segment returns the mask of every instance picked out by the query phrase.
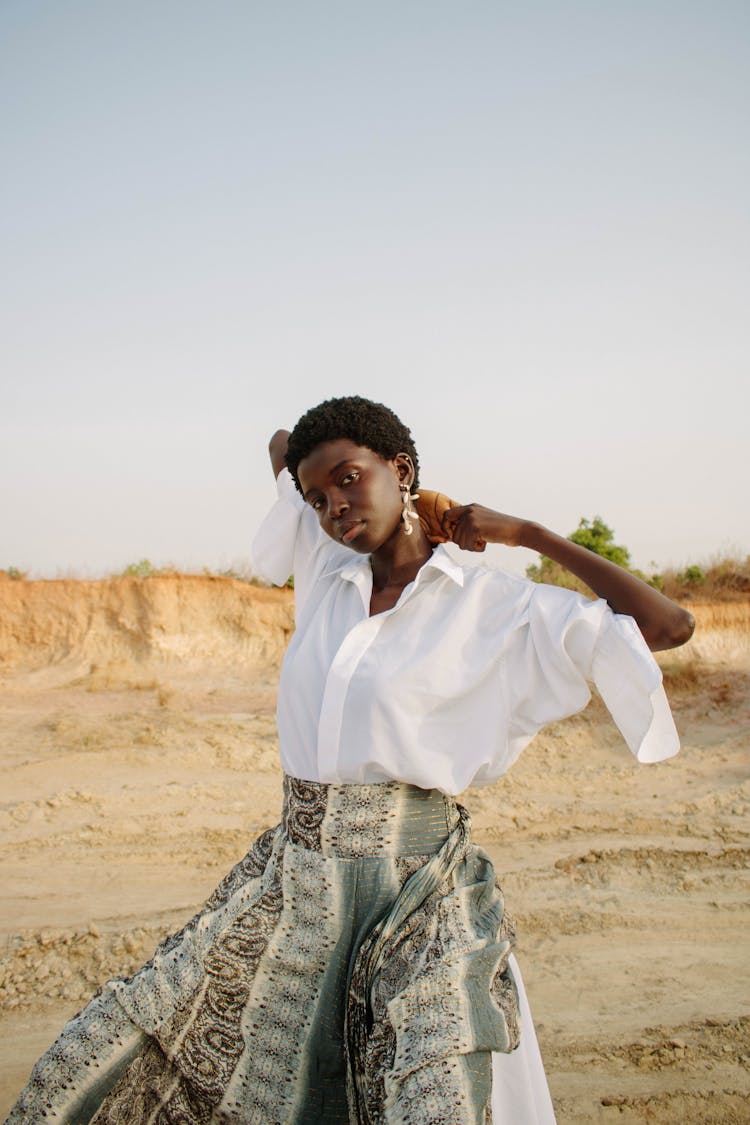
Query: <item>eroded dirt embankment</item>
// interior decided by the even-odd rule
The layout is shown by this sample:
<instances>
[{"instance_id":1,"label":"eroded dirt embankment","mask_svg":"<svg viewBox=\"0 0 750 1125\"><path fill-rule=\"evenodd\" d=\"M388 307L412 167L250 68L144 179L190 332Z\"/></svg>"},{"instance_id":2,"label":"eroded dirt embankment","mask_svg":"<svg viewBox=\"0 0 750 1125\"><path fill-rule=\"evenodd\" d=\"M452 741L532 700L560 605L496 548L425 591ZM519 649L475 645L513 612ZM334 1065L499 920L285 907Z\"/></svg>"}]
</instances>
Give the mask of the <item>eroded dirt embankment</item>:
<instances>
[{"instance_id":1,"label":"eroded dirt embankment","mask_svg":"<svg viewBox=\"0 0 750 1125\"><path fill-rule=\"evenodd\" d=\"M161 577L88 580L6 581L0 583L0 667L31 670L54 664L84 662L104 664L114 661L142 662L172 660L249 664L276 662L280 658L293 627L293 595L291 591L260 588L235 579L204 576L170 575Z\"/></svg>"}]
</instances>

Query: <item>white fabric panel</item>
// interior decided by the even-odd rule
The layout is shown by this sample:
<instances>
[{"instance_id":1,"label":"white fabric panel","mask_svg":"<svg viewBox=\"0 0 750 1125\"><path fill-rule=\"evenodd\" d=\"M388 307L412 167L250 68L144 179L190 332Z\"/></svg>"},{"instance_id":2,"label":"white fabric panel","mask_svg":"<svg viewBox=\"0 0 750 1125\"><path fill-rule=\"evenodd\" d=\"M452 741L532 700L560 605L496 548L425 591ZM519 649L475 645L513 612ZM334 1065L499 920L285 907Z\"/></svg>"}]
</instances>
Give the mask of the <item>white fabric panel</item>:
<instances>
[{"instance_id":1,"label":"white fabric panel","mask_svg":"<svg viewBox=\"0 0 750 1125\"><path fill-rule=\"evenodd\" d=\"M468 786L488 783L505 773L540 728L583 709L590 697L588 681L595 683L630 749L643 762L654 762L677 753L679 743L656 663L632 618L613 614L604 600L591 601L568 590L534 583L499 570L462 566L439 546L392 610L369 617L372 576L369 560L326 537L285 470L278 479L279 498L260 528L252 550L257 570L280 584L294 571L297 627L284 661L279 691L278 718L282 764L289 774L316 781L366 783L395 779L457 795Z\"/></svg>"}]
</instances>

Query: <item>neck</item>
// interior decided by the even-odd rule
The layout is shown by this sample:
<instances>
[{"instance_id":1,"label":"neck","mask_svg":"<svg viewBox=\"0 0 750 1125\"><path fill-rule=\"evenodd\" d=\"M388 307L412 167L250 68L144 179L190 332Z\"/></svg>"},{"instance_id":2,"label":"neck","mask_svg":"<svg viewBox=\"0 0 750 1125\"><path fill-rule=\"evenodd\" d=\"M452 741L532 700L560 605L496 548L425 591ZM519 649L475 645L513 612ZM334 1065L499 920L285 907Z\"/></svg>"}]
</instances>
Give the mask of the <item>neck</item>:
<instances>
[{"instance_id":1,"label":"neck","mask_svg":"<svg viewBox=\"0 0 750 1125\"><path fill-rule=\"evenodd\" d=\"M415 523L412 535L408 537L400 526L393 534L379 549L371 554L370 559L373 576L373 590L379 591L389 587L397 587L402 589L412 581L425 562L431 557L433 548L420 525Z\"/></svg>"}]
</instances>

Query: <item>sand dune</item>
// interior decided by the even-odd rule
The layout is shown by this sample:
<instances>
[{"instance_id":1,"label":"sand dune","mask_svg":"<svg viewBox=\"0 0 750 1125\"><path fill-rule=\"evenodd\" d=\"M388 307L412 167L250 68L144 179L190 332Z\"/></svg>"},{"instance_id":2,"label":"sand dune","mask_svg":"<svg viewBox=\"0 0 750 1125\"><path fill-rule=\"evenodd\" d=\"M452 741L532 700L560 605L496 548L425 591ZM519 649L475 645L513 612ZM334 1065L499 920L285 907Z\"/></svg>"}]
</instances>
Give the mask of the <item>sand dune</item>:
<instances>
[{"instance_id":1,"label":"sand dune","mask_svg":"<svg viewBox=\"0 0 750 1125\"><path fill-rule=\"evenodd\" d=\"M3 1059L0 1111L6 1111L35 1057L103 979L138 967L160 936L183 923L258 832L278 818L280 783L273 712L278 665L292 625L292 595L225 579L184 576L92 582L0 582L0 709L5 786L0 813L3 957L0 965ZM662 659L684 753L659 767L636 767L597 699L582 715L550 728L534 742L507 778L463 797L474 815L475 837L491 853L519 928L519 949L560 1123L655 1122L664 1125L744 1122L750 1119L750 1014L748 844L750 837L750 604L694 606L699 628L691 645Z\"/></svg>"}]
</instances>

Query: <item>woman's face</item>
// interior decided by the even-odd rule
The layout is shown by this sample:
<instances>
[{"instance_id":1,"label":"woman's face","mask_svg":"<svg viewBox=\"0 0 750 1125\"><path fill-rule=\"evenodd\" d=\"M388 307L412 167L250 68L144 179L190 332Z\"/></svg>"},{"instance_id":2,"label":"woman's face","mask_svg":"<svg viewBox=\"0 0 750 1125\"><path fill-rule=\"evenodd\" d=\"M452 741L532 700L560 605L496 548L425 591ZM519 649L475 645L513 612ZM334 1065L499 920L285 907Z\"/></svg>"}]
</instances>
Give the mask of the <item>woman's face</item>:
<instances>
[{"instance_id":1,"label":"woman's face","mask_svg":"<svg viewBox=\"0 0 750 1125\"><path fill-rule=\"evenodd\" d=\"M360 553L372 554L402 527L403 506L401 484L411 485L413 470L409 458L401 453L389 461L366 447L358 445L348 439L338 439L318 445L297 467L297 474L305 501L313 507L323 529L331 538Z\"/></svg>"}]
</instances>

